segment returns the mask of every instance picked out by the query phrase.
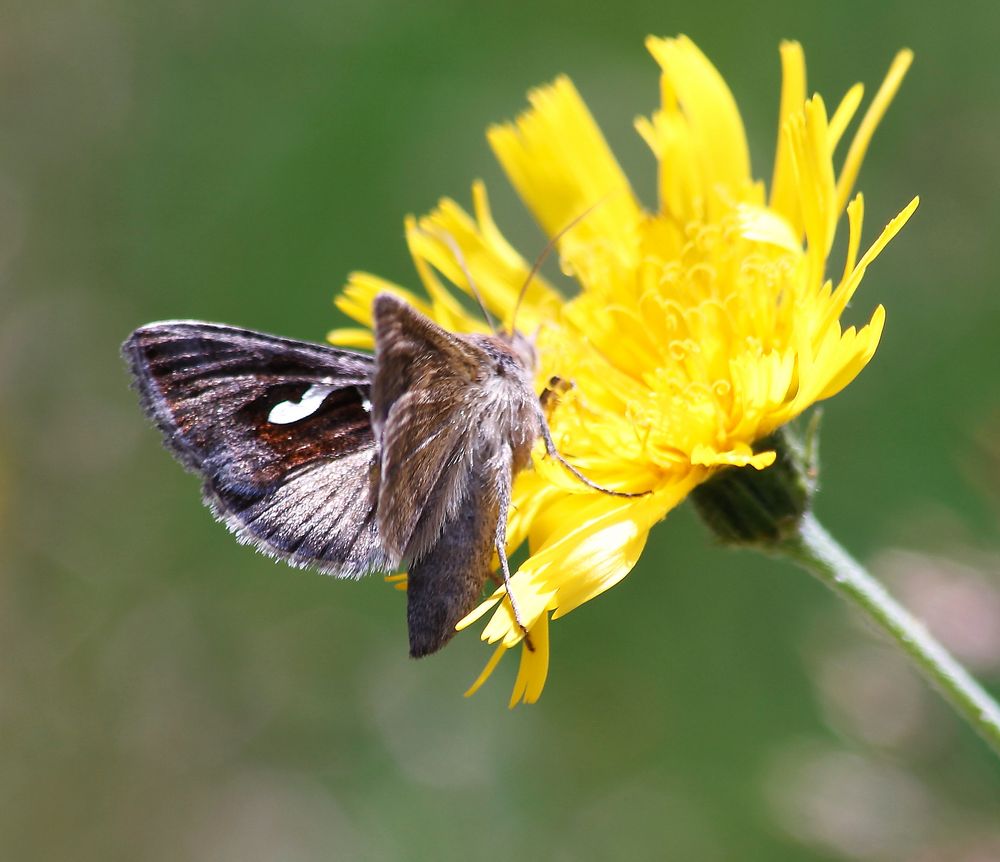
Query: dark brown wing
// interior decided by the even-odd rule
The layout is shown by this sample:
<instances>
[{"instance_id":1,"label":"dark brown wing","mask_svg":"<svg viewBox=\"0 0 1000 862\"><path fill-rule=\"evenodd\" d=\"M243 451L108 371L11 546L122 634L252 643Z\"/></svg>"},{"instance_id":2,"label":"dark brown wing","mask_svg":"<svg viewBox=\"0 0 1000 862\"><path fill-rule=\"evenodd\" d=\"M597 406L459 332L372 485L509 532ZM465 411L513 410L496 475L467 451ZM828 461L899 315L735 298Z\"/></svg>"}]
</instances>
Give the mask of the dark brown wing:
<instances>
[{"instance_id":1,"label":"dark brown wing","mask_svg":"<svg viewBox=\"0 0 1000 862\"><path fill-rule=\"evenodd\" d=\"M386 552L378 535L374 487L375 445L370 421L368 397L374 365L370 356L194 320L152 324L136 330L123 346L145 409L163 433L166 445L185 466L203 477L206 501L240 539L294 565L311 565L344 578L393 568L397 561Z\"/></svg>"},{"instance_id":2,"label":"dark brown wing","mask_svg":"<svg viewBox=\"0 0 1000 862\"><path fill-rule=\"evenodd\" d=\"M414 389L434 389L441 383L451 387L468 385L480 377L486 357L484 353L466 340L444 329L392 294L383 293L374 298L373 309L376 371L373 384L373 402L372 423L377 436L381 430L393 405L404 394Z\"/></svg>"},{"instance_id":3,"label":"dark brown wing","mask_svg":"<svg viewBox=\"0 0 1000 862\"><path fill-rule=\"evenodd\" d=\"M446 522L453 517L469 493L481 406L477 401L479 377L489 368L489 357L482 349L434 324L406 303L384 293L375 299L376 369L373 388L373 426L380 440L381 474L378 504L379 531L388 549L409 560L418 559L435 544Z\"/></svg>"}]
</instances>

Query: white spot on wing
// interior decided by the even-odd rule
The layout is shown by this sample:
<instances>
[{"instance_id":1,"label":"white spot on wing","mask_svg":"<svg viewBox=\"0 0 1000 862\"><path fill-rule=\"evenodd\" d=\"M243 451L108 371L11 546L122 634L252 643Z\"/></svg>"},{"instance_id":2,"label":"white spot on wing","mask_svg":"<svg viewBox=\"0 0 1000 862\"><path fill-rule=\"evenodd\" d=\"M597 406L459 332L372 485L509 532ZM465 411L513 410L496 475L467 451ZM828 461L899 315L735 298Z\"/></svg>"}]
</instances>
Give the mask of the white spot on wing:
<instances>
[{"instance_id":1,"label":"white spot on wing","mask_svg":"<svg viewBox=\"0 0 1000 862\"><path fill-rule=\"evenodd\" d=\"M335 387L330 385L314 384L308 388L299 401L283 401L274 406L268 416L268 422L275 424L290 424L310 416L318 410L327 396Z\"/></svg>"}]
</instances>

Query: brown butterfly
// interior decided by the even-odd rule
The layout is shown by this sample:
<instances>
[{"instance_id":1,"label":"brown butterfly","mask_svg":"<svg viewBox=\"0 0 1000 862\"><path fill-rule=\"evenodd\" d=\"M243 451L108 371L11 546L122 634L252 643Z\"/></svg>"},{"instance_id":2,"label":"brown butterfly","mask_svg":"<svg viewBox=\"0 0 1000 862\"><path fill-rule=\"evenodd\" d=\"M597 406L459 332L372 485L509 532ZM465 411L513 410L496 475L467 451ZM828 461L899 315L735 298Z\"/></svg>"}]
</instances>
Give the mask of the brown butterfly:
<instances>
[{"instance_id":1,"label":"brown butterfly","mask_svg":"<svg viewBox=\"0 0 1000 862\"><path fill-rule=\"evenodd\" d=\"M589 487L615 496L640 496L603 489L582 475L559 455L548 428L544 409L555 388L536 396L533 386L536 361L534 346L514 329L489 335L450 333L394 295L382 293L373 301L375 356L199 321L173 321L149 324L135 331L122 346L145 410L163 432L166 445L187 468L203 477L205 502L240 540L289 563L348 578L408 565L408 625L411 656L418 657L437 651L455 634L455 624L477 605L497 553L516 619L521 625L504 546L513 477L529 464L532 445L541 436L549 454Z\"/></svg>"}]
</instances>

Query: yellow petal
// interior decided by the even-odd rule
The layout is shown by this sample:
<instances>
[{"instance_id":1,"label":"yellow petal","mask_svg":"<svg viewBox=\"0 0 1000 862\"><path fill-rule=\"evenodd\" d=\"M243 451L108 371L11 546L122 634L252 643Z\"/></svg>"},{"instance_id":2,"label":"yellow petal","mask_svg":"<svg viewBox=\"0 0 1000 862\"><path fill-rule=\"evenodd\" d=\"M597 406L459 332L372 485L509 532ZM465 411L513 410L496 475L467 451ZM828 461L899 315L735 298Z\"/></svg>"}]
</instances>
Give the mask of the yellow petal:
<instances>
[{"instance_id":1,"label":"yellow petal","mask_svg":"<svg viewBox=\"0 0 1000 862\"><path fill-rule=\"evenodd\" d=\"M488 679L496 668L506 652L507 648L501 644L495 650L483 670L477 678L464 694L465 697L469 697L475 693Z\"/></svg>"},{"instance_id":2,"label":"yellow petal","mask_svg":"<svg viewBox=\"0 0 1000 862\"><path fill-rule=\"evenodd\" d=\"M741 204L738 209L738 214L740 234L749 241L766 243L799 254L803 249L798 233L789 221L779 213L772 209L746 204Z\"/></svg>"},{"instance_id":3,"label":"yellow petal","mask_svg":"<svg viewBox=\"0 0 1000 862\"><path fill-rule=\"evenodd\" d=\"M885 308L880 304L875 310L869 324L864 327L851 338L845 340L844 358L839 361L840 368L816 397L816 401L824 400L837 394L852 381L868 363L874 354L883 331L885 319Z\"/></svg>"},{"instance_id":4,"label":"yellow petal","mask_svg":"<svg viewBox=\"0 0 1000 862\"><path fill-rule=\"evenodd\" d=\"M489 643L501 641L510 648L514 646L523 639L522 622L529 630L537 621L552 606L554 593L541 579L533 578L523 569L511 579L511 590L516 599L521 623L514 616L509 598L505 595L481 634L481 639ZM499 587L498 592L504 592L506 587Z\"/></svg>"},{"instance_id":5,"label":"yellow petal","mask_svg":"<svg viewBox=\"0 0 1000 862\"><path fill-rule=\"evenodd\" d=\"M849 230L848 248L845 259L845 266L841 281L846 281L856 265L858 252L860 247L861 235L863 226L864 208L864 199L860 191L847 207Z\"/></svg>"},{"instance_id":6,"label":"yellow petal","mask_svg":"<svg viewBox=\"0 0 1000 862\"><path fill-rule=\"evenodd\" d=\"M869 266L885 247L907 222L919 205L919 197L915 197L901 212L888 223L879 236L852 271L849 277L842 282L832 296L823 320L824 327L839 317L854 294Z\"/></svg>"},{"instance_id":7,"label":"yellow petal","mask_svg":"<svg viewBox=\"0 0 1000 862\"><path fill-rule=\"evenodd\" d=\"M784 130L790 118L800 112L806 98L806 69L804 56L800 43L786 40L780 47L782 74L782 84L779 113L777 147L771 188L770 207L788 221L797 237L803 233L797 189L789 141Z\"/></svg>"},{"instance_id":8,"label":"yellow petal","mask_svg":"<svg viewBox=\"0 0 1000 862\"><path fill-rule=\"evenodd\" d=\"M350 273L348 283L341 294L335 300L335 304L338 309L361 324L371 328L373 324L372 313L372 305L375 298L379 293L386 292L399 296L425 315L432 315L432 309L424 300L411 292L393 283L370 274L362 272Z\"/></svg>"},{"instance_id":9,"label":"yellow petal","mask_svg":"<svg viewBox=\"0 0 1000 862\"><path fill-rule=\"evenodd\" d=\"M556 596L551 602L554 619L563 616L620 581L633 567L653 525L682 500L694 485L689 476L680 481L665 487L648 496L626 500L598 495L586 495L596 499L565 499L542 514L532 528L532 552L519 571L539 585L538 590L553 590Z\"/></svg>"},{"instance_id":10,"label":"yellow petal","mask_svg":"<svg viewBox=\"0 0 1000 862\"><path fill-rule=\"evenodd\" d=\"M489 597L483 601L456 624L456 630L460 631L474 624L493 608L504 596L504 592L502 588L497 590ZM482 639L489 641L489 638Z\"/></svg>"},{"instance_id":11,"label":"yellow petal","mask_svg":"<svg viewBox=\"0 0 1000 862\"><path fill-rule=\"evenodd\" d=\"M580 249L597 243L625 264L634 262L637 251L637 229L640 211L627 180L585 104L569 79L561 76L552 85L534 90L529 96L532 107L513 123L492 127L488 133L489 142L514 187L549 236L555 236L583 213L593 208L559 243L565 264L572 269L579 264Z\"/></svg>"},{"instance_id":12,"label":"yellow petal","mask_svg":"<svg viewBox=\"0 0 1000 862\"><path fill-rule=\"evenodd\" d=\"M792 160L795 171L813 275L816 280L821 280L827 255L832 244L839 210L834 208L836 185L829 149L829 129L825 104L820 96L816 95L807 101L803 113L791 119L788 126L792 151Z\"/></svg>"},{"instance_id":13,"label":"yellow petal","mask_svg":"<svg viewBox=\"0 0 1000 862\"><path fill-rule=\"evenodd\" d=\"M516 321L512 319L510 303L506 301L507 313L501 313L501 320L508 329L516 324L522 332L533 332L546 321L557 317L564 302L562 295L538 272L532 274L533 262L530 268L525 261L505 239L494 222L489 204L485 186L480 180L473 185L474 212L482 241L494 259L492 267L496 278L502 281L507 290L516 289L515 302L520 297L520 306L516 309L518 316Z\"/></svg>"},{"instance_id":14,"label":"yellow petal","mask_svg":"<svg viewBox=\"0 0 1000 862\"><path fill-rule=\"evenodd\" d=\"M408 217L405 221L406 238L415 267L427 292L430 296L432 311L430 316L445 328L453 331L466 332L482 331L486 326L485 321L467 312L454 295L441 283L428 259L429 255L433 256L433 244L440 242L419 229L416 218Z\"/></svg>"},{"instance_id":15,"label":"yellow petal","mask_svg":"<svg viewBox=\"0 0 1000 862\"><path fill-rule=\"evenodd\" d=\"M534 649L530 651L526 646L522 646L520 666L508 707L513 708L520 702L528 704L537 702L547 678L549 663L549 639L547 615L543 614L529 632Z\"/></svg>"},{"instance_id":16,"label":"yellow petal","mask_svg":"<svg viewBox=\"0 0 1000 862\"><path fill-rule=\"evenodd\" d=\"M843 209L852 193L855 182L872 136L898 90L907 71L913 60L913 53L909 50L902 50L896 55L882 84L860 124L849 149L837 183L837 191L838 211Z\"/></svg>"},{"instance_id":17,"label":"yellow petal","mask_svg":"<svg viewBox=\"0 0 1000 862\"><path fill-rule=\"evenodd\" d=\"M686 122L694 151L698 157L703 190L710 208L718 196L740 199L752 182L749 152L742 120L732 94L721 75L702 52L685 35L675 39L647 38L646 46L660 66Z\"/></svg>"},{"instance_id":18,"label":"yellow petal","mask_svg":"<svg viewBox=\"0 0 1000 862\"><path fill-rule=\"evenodd\" d=\"M773 464L776 456L775 451L767 451L755 454L748 446L742 446L726 452L719 452L707 446L700 445L693 450L691 457L692 463L704 466L731 466L740 467L751 466L759 470L764 469Z\"/></svg>"},{"instance_id":19,"label":"yellow petal","mask_svg":"<svg viewBox=\"0 0 1000 862\"><path fill-rule=\"evenodd\" d=\"M828 146L831 157L835 150L840 140L861 102L864 92L864 86L856 83L848 92L842 100L830 120L828 134Z\"/></svg>"},{"instance_id":20,"label":"yellow petal","mask_svg":"<svg viewBox=\"0 0 1000 862\"><path fill-rule=\"evenodd\" d=\"M406 591L408 588L408 573L404 572L403 573L391 574L384 577L384 581L398 591Z\"/></svg>"},{"instance_id":21,"label":"yellow petal","mask_svg":"<svg viewBox=\"0 0 1000 862\"><path fill-rule=\"evenodd\" d=\"M326 337L328 342L336 346L355 349L374 350L374 338L371 330L358 328L338 328L329 331Z\"/></svg>"},{"instance_id":22,"label":"yellow petal","mask_svg":"<svg viewBox=\"0 0 1000 862\"><path fill-rule=\"evenodd\" d=\"M528 283L531 267L503 238L492 219L485 190L481 182L473 186L476 221L453 201L445 198L434 211L420 219L412 230L411 245L412 251L472 299L478 294L503 329L509 330L514 309L522 289L526 286L525 295L518 310L517 325L524 331L532 331L544 320L553 318L562 304L562 297L536 272ZM485 320L480 320L479 329L485 328Z\"/></svg>"},{"instance_id":23,"label":"yellow petal","mask_svg":"<svg viewBox=\"0 0 1000 862\"><path fill-rule=\"evenodd\" d=\"M696 140L690 132L686 118L676 108L676 101L668 80L664 74L661 85L663 107L653 113L651 120L640 116L635 122L636 129L651 149L658 162L658 185L659 211L681 226L704 219L706 214L705 190Z\"/></svg>"}]
</instances>

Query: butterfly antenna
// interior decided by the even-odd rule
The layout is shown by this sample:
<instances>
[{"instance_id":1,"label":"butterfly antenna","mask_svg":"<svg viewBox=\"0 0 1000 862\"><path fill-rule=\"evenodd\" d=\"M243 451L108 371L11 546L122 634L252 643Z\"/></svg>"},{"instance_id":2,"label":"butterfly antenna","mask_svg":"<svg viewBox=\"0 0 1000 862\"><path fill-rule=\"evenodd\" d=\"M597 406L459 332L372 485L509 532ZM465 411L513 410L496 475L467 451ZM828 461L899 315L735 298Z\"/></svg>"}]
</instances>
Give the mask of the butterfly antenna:
<instances>
[{"instance_id":1,"label":"butterfly antenna","mask_svg":"<svg viewBox=\"0 0 1000 862\"><path fill-rule=\"evenodd\" d=\"M549 255L566 235L596 209L619 191L612 191L605 195L587 208L573 219L548 241L536 259L519 291L512 314L509 337L514 339L516 318L521 304L526 294L528 288Z\"/></svg>"},{"instance_id":2,"label":"butterfly antenna","mask_svg":"<svg viewBox=\"0 0 1000 862\"><path fill-rule=\"evenodd\" d=\"M448 246L461 269L466 279L469 288L477 302L490 329L496 335L499 331L495 321L488 310L483 298L471 275L464 255L457 241L446 230L427 234L439 239Z\"/></svg>"}]
</instances>

